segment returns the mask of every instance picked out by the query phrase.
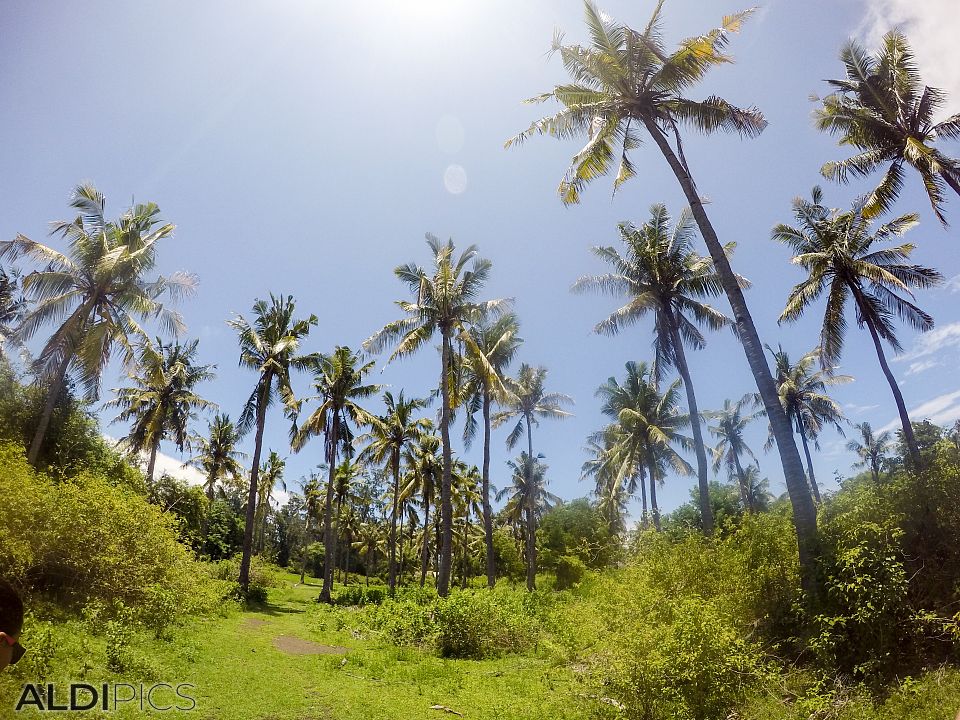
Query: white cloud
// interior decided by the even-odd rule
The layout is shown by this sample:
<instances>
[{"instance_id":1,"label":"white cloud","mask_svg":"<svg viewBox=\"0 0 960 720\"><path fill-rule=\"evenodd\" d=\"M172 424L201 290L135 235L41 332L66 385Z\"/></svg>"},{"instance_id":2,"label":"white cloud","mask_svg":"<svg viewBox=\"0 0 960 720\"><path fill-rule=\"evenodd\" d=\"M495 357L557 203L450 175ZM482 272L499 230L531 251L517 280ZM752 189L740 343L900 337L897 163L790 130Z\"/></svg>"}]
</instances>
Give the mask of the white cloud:
<instances>
[{"instance_id":1,"label":"white cloud","mask_svg":"<svg viewBox=\"0 0 960 720\"><path fill-rule=\"evenodd\" d=\"M183 465L183 461L163 453L159 452L157 456L155 468L155 476L159 477L165 474L175 478L181 479L192 485L202 485L206 480L204 474L199 470L193 467Z\"/></svg>"},{"instance_id":2,"label":"white cloud","mask_svg":"<svg viewBox=\"0 0 960 720\"><path fill-rule=\"evenodd\" d=\"M911 363L905 374L908 376L918 374L927 370L942 365L938 360L928 359Z\"/></svg>"},{"instance_id":3,"label":"white cloud","mask_svg":"<svg viewBox=\"0 0 960 720\"><path fill-rule=\"evenodd\" d=\"M914 422L928 420L939 425L946 425L960 418L960 390L938 396L907 412ZM876 432L881 432L900 428L899 418L895 418Z\"/></svg>"},{"instance_id":4,"label":"white cloud","mask_svg":"<svg viewBox=\"0 0 960 720\"><path fill-rule=\"evenodd\" d=\"M945 90L950 98L960 99L960 64L957 60L956 39L960 33L960 16L956 0L866 0L867 15L859 33L872 48L876 47L883 34L898 25L906 34L916 55L924 83Z\"/></svg>"},{"instance_id":5,"label":"white cloud","mask_svg":"<svg viewBox=\"0 0 960 720\"><path fill-rule=\"evenodd\" d=\"M953 322L925 333L918 335L911 349L894 359L895 363L909 361L915 364L920 364L913 362L928 357L946 349L960 347L960 322ZM909 370L907 374L912 374Z\"/></svg>"},{"instance_id":6,"label":"white cloud","mask_svg":"<svg viewBox=\"0 0 960 720\"><path fill-rule=\"evenodd\" d=\"M960 292L960 274L959 274L947 280L944 285L945 289L952 293Z\"/></svg>"},{"instance_id":7,"label":"white cloud","mask_svg":"<svg viewBox=\"0 0 960 720\"><path fill-rule=\"evenodd\" d=\"M863 405L859 405L852 403L846 403L843 407L849 414L860 415L872 410L879 408L880 404Z\"/></svg>"}]
</instances>

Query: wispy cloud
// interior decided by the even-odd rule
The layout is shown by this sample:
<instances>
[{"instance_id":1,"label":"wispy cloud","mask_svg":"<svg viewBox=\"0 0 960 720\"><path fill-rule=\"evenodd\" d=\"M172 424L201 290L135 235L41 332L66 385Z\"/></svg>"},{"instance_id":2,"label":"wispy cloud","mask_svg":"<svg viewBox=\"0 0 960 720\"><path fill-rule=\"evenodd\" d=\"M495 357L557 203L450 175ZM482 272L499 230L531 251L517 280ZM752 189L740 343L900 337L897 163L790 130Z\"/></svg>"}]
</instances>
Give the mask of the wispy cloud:
<instances>
[{"instance_id":1,"label":"wispy cloud","mask_svg":"<svg viewBox=\"0 0 960 720\"><path fill-rule=\"evenodd\" d=\"M959 274L947 280L944 285L944 289L952 293L960 292L960 274Z\"/></svg>"},{"instance_id":2,"label":"wispy cloud","mask_svg":"<svg viewBox=\"0 0 960 720\"><path fill-rule=\"evenodd\" d=\"M880 404L862 405L858 405L854 403L847 403L842 407L850 414L857 415L861 415L871 410L879 408Z\"/></svg>"},{"instance_id":3,"label":"wispy cloud","mask_svg":"<svg viewBox=\"0 0 960 720\"><path fill-rule=\"evenodd\" d=\"M937 425L947 425L960 418L960 390L942 394L908 411L911 418L915 421L929 420ZM877 432L881 432L896 429L900 427L899 417L889 422Z\"/></svg>"},{"instance_id":4,"label":"wispy cloud","mask_svg":"<svg viewBox=\"0 0 960 720\"><path fill-rule=\"evenodd\" d=\"M909 350L895 358L895 362L910 362L914 364L920 364L915 361L930 357L947 349L960 347L960 322L953 322L925 333L918 335L913 345ZM912 374L909 370L907 374Z\"/></svg>"},{"instance_id":5,"label":"wispy cloud","mask_svg":"<svg viewBox=\"0 0 960 720\"><path fill-rule=\"evenodd\" d=\"M916 54L924 83L943 89L953 98L960 98L960 65L957 61L956 39L960 33L960 14L955 0L865 0L867 14L859 34L874 47L885 32L899 26L907 35Z\"/></svg>"},{"instance_id":6,"label":"wispy cloud","mask_svg":"<svg viewBox=\"0 0 960 720\"><path fill-rule=\"evenodd\" d=\"M927 360L922 360L911 363L905 374L908 376L918 374L927 370L941 365L941 362L933 359L925 359Z\"/></svg>"}]
</instances>

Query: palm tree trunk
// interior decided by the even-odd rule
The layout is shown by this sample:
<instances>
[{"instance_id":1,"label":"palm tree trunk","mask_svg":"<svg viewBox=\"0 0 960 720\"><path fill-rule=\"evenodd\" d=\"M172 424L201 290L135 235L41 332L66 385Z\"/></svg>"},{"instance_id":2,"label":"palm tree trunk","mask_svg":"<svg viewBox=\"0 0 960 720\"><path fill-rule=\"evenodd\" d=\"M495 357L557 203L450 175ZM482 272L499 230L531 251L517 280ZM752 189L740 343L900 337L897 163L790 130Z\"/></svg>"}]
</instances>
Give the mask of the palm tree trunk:
<instances>
[{"instance_id":1,"label":"palm tree trunk","mask_svg":"<svg viewBox=\"0 0 960 720\"><path fill-rule=\"evenodd\" d=\"M462 552L462 567L461 588L463 589L467 588L469 540L469 531L470 527L469 522L469 508L468 506L464 526L464 530Z\"/></svg>"},{"instance_id":2,"label":"palm tree trunk","mask_svg":"<svg viewBox=\"0 0 960 720\"><path fill-rule=\"evenodd\" d=\"M404 561L404 529L405 505L404 501L400 501L399 506L398 553L398 563L397 584L403 585Z\"/></svg>"},{"instance_id":3,"label":"palm tree trunk","mask_svg":"<svg viewBox=\"0 0 960 720\"><path fill-rule=\"evenodd\" d=\"M35 466L57 401L64 384L66 373L73 356L73 350L67 350L51 381L41 416L28 452L28 462Z\"/></svg>"},{"instance_id":4,"label":"palm tree trunk","mask_svg":"<svg viewBox=\"0 0 960 720\"><path fill-rule=\"evenodd\" d=\"M707 461L698 407L692 382L690 376L682 340L675 315L672 308L667 309L677 369L681 377L686 393L697 462L698 474L699 502L703 528L703 532L707 535L713 535L714 521L709 496L709 486Z\"/></svg>"},{"instance_id":5,"label":"palm tree trunk","mask_svg":"<svg viewBox=\"0 0 960 720\"><path fill-rule=\"evenodd\" d=\"M818 552L818 533L816 521L816 510L805 476L800 456L794 439L791 425L780 402L775 382L765 358L762 344L735 274L732 269L715 230L710 222L691 176L670 145L665 135L652 120L644 117L643 122L667 161L681 186L705 242L734 315L738 335L761 396L776 442L793 511L793 520L797 535L802 585L809 597L819 596L816 568Z\"/></svg>"},{"instance_id":6,"label":"palm tree trunk","mask_svg":"<svg viewBox=\"0 0 960 720\"><path fill-rule=\"evenodd\" d=\"M395 593L396 581L396 556L397 526L399 507L398 497L399 495L399 472L400 452L399 448L394 447L392 451L392 456L391 461L393 468L393 473L394 479L391 526L389 541L389 553L388 586L389 593L392 597Z\"/></svg>"},{"instance_id":7,"label":"palm tree trunk","mask_svg":"<svg viewBox=\"0 0 960 720\"><path fill-rule=\"evenodd\" d=\"M342 521L342 498L338 498L337 505L335 529L333 535L334 539L333 544L333 554L335 563L337 578L343 579L340 564L336 561L339 543L339 534Z\"/></svg>"},{"instance_id":8,"label":"palm tree trunk","mask_svg":"<svg viewBox=\"0 0 960 720\"><path fill-rule=\"evenodd\" d=\"M311 518L309 510L308 510L305 524L303 546L301 556L301 565L300 584L303 585L305 581L305 573L307 558L307 550L309 545L310 527L310 522Z\"/></svg>"},{"instance_id":9,"label":"palm tree trunk","mask_svg":"<svg viewBox=\"0 0 960 720\"><path fill-rule=\"evenodd\" d=\"M443 455L443 469L441 487L441 540L438 573L438 592L441 597L445 597L449 591L452 560L452 452L449 429L450 419L450 406L448 369L450 365L450 328L442 327L442 370L440 378L442 403L441 414L441 432Z\"/></svg>"},{"instance_id":10,"label":"palm tree trunk","mask_svg":"<svg viewBox=\"0 0 960 720\"><path fill-rule=\"evenodd\" d=\"M486 559L486 571L488 588L494 588L496 581L496 570L493 538L492 509L490 501L490 455L491 427L490 410L491 400L489 390L484 389L483 401L484 442L482 468L482 485L483 519L485 539Z\"/></svg>"},{"instance_id":11,"label":"palm tree trunk","mask_svg":"<svg viewBox=\"0 0 960 720\"><path fill-rule=\"evenodd\" d=\"M656 494L656 467L651 453L648 462L649 466L648 473L649 477L650 495L651 511L654 527L657 532L661 531L660 517Z\"/></svg>"},{"instance_id":12,"label":"palm tree trunk","mask_svg":"<svg viewBox=\"0 0 960 720\"><path fill-rule=\"evenodd\" d=\"M332 521L334 497L337 451L339 439L339 412L332 411L330 431L326 436L327 446L328 476L324 514L324 576L319 601L326 603L332 603L333 574L335 563L335 552Z\"/></svg>"},{"instance_id":13,"label":"palm tree trunk","mask_svg":"<svg viewBox=\"0 0 960 720\"><path fill-rule=\"evenodd\" d=\"M348 526L346 534L345 559L344 577L343 584L348 586L349 580L350 558L350 554L352 539L352 534Z\"/></svg>"},{"instance_id":14,"label":"palm tree trunk","mask_svg":"<svg viewBox=\"0 0 960 720\"><path fill-rule=\"evenodd\" d=\"M908 448L912 464L916 470L920 470L920 455L910 419L902 395L895 377L890 369L884 354L880 337L873 323L868 317L864 321L868 327L878 356L879 362L893 394L901 422L904 440Z\"/></svg>"},{"instance_id":15,"label":"palm tree trunk","mask_svg":"<svg viewBox=\"0 0 960 720\"><path fill-rule=\"evenodd\" d=\"M643 529L647 529L649 525L647 493L644 473L640 472L640 482L642 510L641 519L641 526Z\"/></svg>"},{"instance_id":16,"label":"palm tree trunk","mask_svg":"<svg viewBox=\"0 0 960 720\"><path fill-rule=\"evenodd\" d=\"M152 444L147 469L147 482L149 488L153 485L156 461L160 442L159 438Z\"/></svg>"},{"instance_id":17,"label":"palm tree trunk","mask_svg":"<svg viewBox=\"0 0 960 720\"><path fill-rule=\"evenodd\" d=\"M535 590L537 561L535 505L536 501L536 490L533 486L533 477L534 465L532 439L532 419L529 415L525 418L528 443L528 462L526 470L527 474L526 484L527 496L527 575L526 579L528 592Z\"/></svg>"},{"instance_id":18,"label":"palm tree trunk","mask_svg":"<svg viewBox=\"0 0 960 720\"><path fill-rule=\"evenodd\" d=\"M733 455L738 481L740 487L741 497L745 509L751 514L755 513L755 508L754 499L748 485L746 475L739 459L739 455L730 451Z\"/></svg>"},{"instance_id":19,"label":"palm tree trunk","mask_svg":"<svg viewBox=\"0 0 960 720\"><path fill-rule=\"evenodd\" d=\"M206 496L208 503L207 508L202 521L202 535L205 547L209 537L209 520L212 507L214 500L214 488L215 478L212 476L208 478L208 483L206 489Z\"/></svg>"},{"instance_id":20,"label":"palm tree trunk","mask_svg":"<svg viewBox=\"0 0 960 720\"><path fill-rule=\"evenodd\" d=\"M423 540L421 570L419 587L423 588L425 584L425 580L428 568L429 558L429 544L430 528L429 524L430 514L430 504L429 497L425 497L424 535Z\"/></svg>"},{"instance_id":21,"label":"palm tree trunk","mask_svg":"<svg viewBox=\"0 0 960 720\"><path fill-rule=\"evenodd\" d=\"M802 424L798 422L798 431L801 438L803 450L804 450L807 466L810 484L815 500L818 505L822 502L817 482L815 476L813 467L811 454L809 448L805 430Z\"/></svg>"},{"instance_id":22,"label":"palm tree trunk","mask_svg":"<svg viewBox=\"0 0 960 720\"><path fill-rule=\"evenodd\" d=\"M269 391L272 380L272 373L268 370L261 382L262 388L260 395L257 401L257 411L255 443L245 518L245 525L242 549L242 556L238 581L243 591L247 591L249 587L249 574L251 559L254 523L259 477L259 467L261 455L267 402L265 397Z\"/></svg>"}]
</instances>

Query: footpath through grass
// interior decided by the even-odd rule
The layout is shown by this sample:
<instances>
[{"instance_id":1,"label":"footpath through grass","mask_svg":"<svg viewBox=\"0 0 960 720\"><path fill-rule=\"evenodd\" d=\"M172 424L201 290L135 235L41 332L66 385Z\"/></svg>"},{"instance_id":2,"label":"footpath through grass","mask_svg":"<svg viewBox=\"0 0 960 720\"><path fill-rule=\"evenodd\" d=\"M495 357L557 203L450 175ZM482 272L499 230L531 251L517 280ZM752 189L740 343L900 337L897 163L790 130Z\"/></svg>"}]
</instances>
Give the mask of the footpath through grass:
<instances>
[{"instance_id":1,"label":"footpath through grass","mask_svg":"<svg viewBox=\"0 0 960 720\"><path fill-rule=\"evenodd\" d=\"M351 626L352 608L331 608L314 602L320 588L311 579L306 586L295 586L299 576L288 575L283 589L273 589L263 608L190 623L163 641L141 634L130 644L142 669L117 675L107 669L105 640L97 637L83 637L82 624L74 620L51 626L53 647L48 680L61 687L77 682L191 683L197 706L193 711L154 713L159 717L187 717L208 720L356 719L455 718L450 710L469 718L581 718L573 671L539 653L483 661L439 659L427 649L399 648ZM12 711L25 678L5 673L0 676L0 717L42 717L50 713ZM139 708L126 706L112 713L85 712L86 717L125 718L143 716Z\"/></svg>"}]
</instances>

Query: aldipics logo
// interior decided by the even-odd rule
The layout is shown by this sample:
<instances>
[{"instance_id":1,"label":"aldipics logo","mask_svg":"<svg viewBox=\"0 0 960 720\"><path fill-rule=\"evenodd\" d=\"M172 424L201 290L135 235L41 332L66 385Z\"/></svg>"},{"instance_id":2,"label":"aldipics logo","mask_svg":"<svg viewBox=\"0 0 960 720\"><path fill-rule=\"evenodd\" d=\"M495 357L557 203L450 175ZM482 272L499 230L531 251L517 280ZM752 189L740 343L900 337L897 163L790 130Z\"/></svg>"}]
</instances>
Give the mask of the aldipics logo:
<instances>
[{"instance_id":1,"label":"aldipics logo","mask_svg":"<svg viewBox=\"0 0 960 720\"><path fill-rule=\"evenodd\" d=\"M98 686L86 683L72 683L66 687L50 684L26 684L14 709L19 712L29 708L46 712L66 711L70 712L97 711L113 712L126 707L137 707L142 711L164 712L169 711L186 712L196 708L196 701L191 693L195 686L188 683L171 684L159 683L152 685L133 685L125 683L104 683Z\"/></svg>"}]
</instances>

